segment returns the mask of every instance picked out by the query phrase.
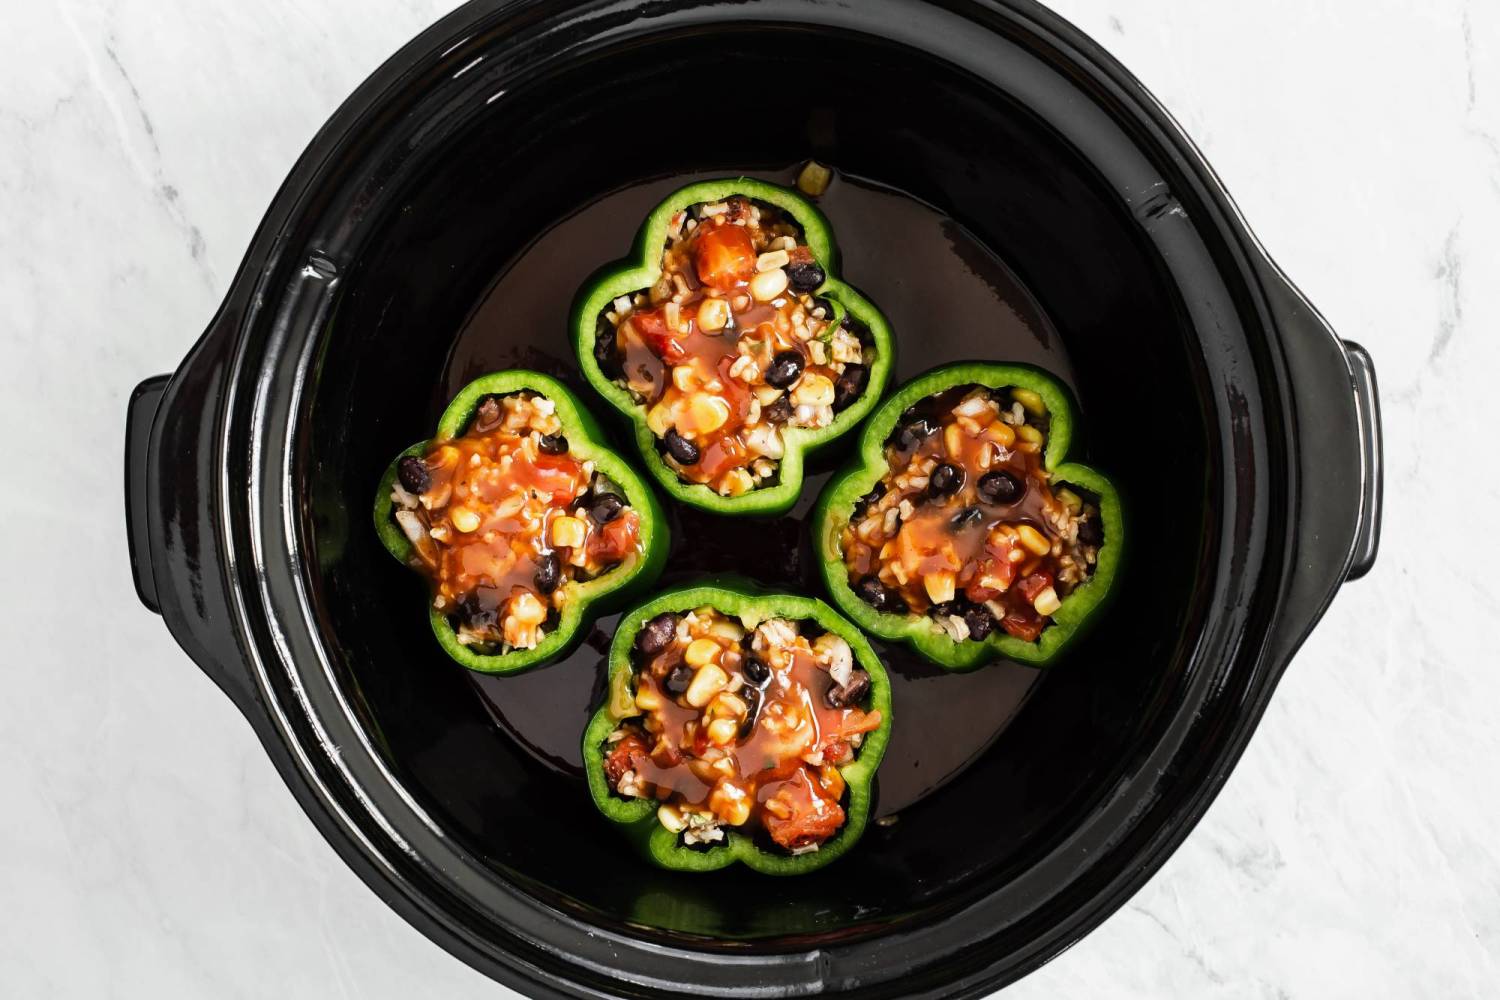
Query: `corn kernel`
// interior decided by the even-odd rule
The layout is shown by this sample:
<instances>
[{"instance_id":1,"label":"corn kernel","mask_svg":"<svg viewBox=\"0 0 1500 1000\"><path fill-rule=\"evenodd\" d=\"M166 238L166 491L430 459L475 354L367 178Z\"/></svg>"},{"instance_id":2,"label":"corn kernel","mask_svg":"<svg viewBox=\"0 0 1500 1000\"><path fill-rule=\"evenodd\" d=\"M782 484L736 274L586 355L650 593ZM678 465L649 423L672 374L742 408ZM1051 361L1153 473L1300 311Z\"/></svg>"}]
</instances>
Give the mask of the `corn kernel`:
<instances>
[{"instance_id":1,"label":"corn kernel","mask_svg":"<svg viewBox=\"0 0 1500 1000\"><path fill-rule=\"evenodd\" d=\"M743 469L731 469L721 480L718 492L722 495L731 497L741 495L754 488L754 478Z\"/></svg>"},{"instance_id":2,"label":"corn kernel","mask_svg":"<svg viewBox=\"0 0 1500 1000\"><path fill-rule=\"evenodd\" d=\"M759 254L756 263L756 272L765 272L786 267L790 262L788 252L783 248Z\"/></svg>"},{"instance_id":3,"label":"corn kernel","mask_svg":"<svg viewBox=\"0 0 1500 1000\"><path fill-rule=\"evenodd\" d=\"M927 575L922 581L930 600L936 604L942 604L953 600L956 592L956 581L953 572L941 571Z\"/></svg>"},{"instance_id":4,"label":"corn kernel","mask_svg":"<svg viewBox=\"0 0 1500 1000\"><path fill-rule=\"evenodd\" d=\"M1043 556L1049 554L1051 550L1051 542L1039 531L1034 527L1028 524L1017 525L1017 534L1022 545L1034 555Z\"/></svg>"},{"instance_id":5,"label":"corn kernel","mask_svg":"<svg viewBox=\"0 0 1500 1000\"><path fill-rule=\"evenodd\" d=\"M690 393L699 388L697 376L690 365L677 365L671 369L671 379L674 386L683 393Z\"/></svg>"},{"instance_id":6,"label":"corn kernel","mask_svg":"<svg viewBox=\"0 0 1500 1000\"><path fill-rule=\"evenodd\" d=\"M1064 487L1058 490L1055 494L1057 498L1069 512L1075 515L1079 514L1082 509L1082 500L1076 493Z\"/></svg>"},{"instance_id":7,"label":"corn kernel","mask_svg":"<svg viewBox=\"0 0 1500 1000\"><path fill-rule=\"evenodd\" d=\"M717 717L736 720L748 713L748 707L742 699L736 695L726 691L720 693L711 704L709 712Z\"/></svg>"},{"instance_id":8,"label":"corn kernel","mask_svg":"<svg viewBox=\"0 0 1500 1000\"><path fill-rule=\"evenodd\" d=\"M1041 444L1043 439L1041 431L1035 427L1028 424L1023 424L1015 429L1017 434L1022 441L1031 444Z\"/></svg>"},{"instance_id":9,"label":"corn kernel","mask_svg":"<svg viewBox=\"0 0 1500 1000\"><path fill-rule=\"evenodd\" d=\"M525 625L539 624L545 620L546 610L533 594L528 591L523 591L511 600L509 608L510 616L514 617L518 623Z\"/></svg>"},{"instance_id":10,"label":"corn kernel","mask_svg":"<svg viewBox=\"0 0 1500 1000\"><path fill-rule=\"evenodd\" d=\"M982 575L979 580L980 587L1004 593L1008 588L1009 584L998 577L987 575Z\"/></svg>"},{"instance_id":11,"label":"corn kernel","mask_svg":"<svg viewBox=\"0 0 1500 1000\"><path fill-rule=\"evenodd\" d=\"M685 694L685 700L694 708L704 708L728 683L729 677L718 665L710 663L703 666L698 669Z\"/></svg>"},{"instance_id":12,"label":"corn kernel","mask_svg":"<svg viewBox=\"0 0 1500 1000\"><path fill-rule=\"evenodd\" d=\"M815 373L808 373L801 378L792 392L791 400L794 405L823 406L831 405L835 397L835 390L833 382L825 376Z\"/></svg>"},{"instance_id":13,"label":"corn kernel","mask_svg":"<svg viewBox=\"0 0 1500 1000\"><path fill-rule=\"evenodd\" d=\"M752 278L749 284L749 290L752 296L759 302L768 302L782 294L788 286L789 280L786 271L780 267L771 270L758 273Z\"/></svg>"},{"instance_id":14,"label":"corn kernel","mask_svg":"<svg viewBox=\"0 0 1500 1000\"><path fill-rule=\"evenodd\" d=\"M725 781L716 786L709 798L709 807L722 821L735 826L743 825L749 818L751 805L750 799L743 789L732 783Z\"/></svg>"},{"instance_id":15,"label":"corn kernel","mask_svg":"<svg viewBox=\"0 0 1500 1000\"><path fill-rule=\"evenodd\" d=\"M641 687L636 693L634 700L636 707L644 712L652 712L662 707L663 703L660 694L652 687Z\"/></svg>"},{"instance_id":16,"label":"corn kernel","mask_svg":"<svg viewBox=\"0 0 1500 1000\"><path fill-rule=\"evenodd\" d=\"M680 833L685 829L687 824L678 809L669 804L664 804L658 808L657 816L658 820L663 827L674 834Z\"/></svg>"},{"instance_id":17,"label":"corn kernel","mask_svg":"<svg viewBox=\"0 0 1500 1000\"><path fill-rule=\"evenodd\" d=\"M1012 388L1011 393L1013 399L1021 404L1024 409L1036 416L1043 416L1047 411L1045 405L1040 395L1032 390L1021 388Z\"/></svg>"},{"instance_id":18,"label":"corn kernel","mask_svg":"<svg viewBox=\"0 0 1500 1000\"><path fill-rule=\"evenodd\" d=\"M711 742L720 746L726 746L733 742L738 730L738 725L735 720L727 718L720 718L710 723L708 727L708 735Z\"/></svg>"},{"instance_id":19,"label":"corn kernel","mask_svg":"<svg viewBox=\"0 0 1500 1000\"><path fill-rule=\"evenodd\" d=\"M551 523L550 530L550 539L553 546L561 548L576 548L582 546L587 536L587 529L581 520L570 516L556 517Z\"/></svg>"},{"instance_id":20,"label":"corn kernel","mask_svg":"<svg viewBox=\"0 0 1500 1000\"><path fill-rule=\"evenodd\" d=\"M1036 595L1033 605L1038 614L1049 616L1055 614L1060 607L1061 603L1054 588L1049 586Z\"/></svg>"},{"instance_id":21,"label":"corn kernel","mask_svg":"<svg viewBox=\"0 0 1500 1000\"><path fill-rule=\"evenodd\" d=\"M729 304L723 299L715 297L707 297L699 306L696 316L698 327L703 333L716 333L722 330L727 326L730 316Z\"/></svg>"},{"instance_id":22,"label":"corn kernel","mask_svg":"<svg viewBox=\"0 0 1500 1000\"><path fill-rule=\"evenodd\" d=\"M755 385L752 391L757 401L764 407L768 407L778 399L782 394L782 390L766 384Z\"/></svg>"},{"instance_id":23,"label":"corn kernel","mask_svg":"<svg viewBox=\"0 0 1500 1000\"><path fill-rule=\"evenodd\" d=\"M725 639L737 645L744 637L745 632L742 626L731 619L715 616L708 628L709 635Z\"/></svg>"},{"instance_id":24,"label":"corn kernel","mask_svg":"<svg viewBox=\"0 0 1500 1000\"><path fill-rule=\"evenodd\" d=\"M466 507L459 507L450 512L450 520L454 527L461 532L468 533L475 531L481 525L481 519L478 513Z\"/></svg>"},{"instance_id":25,"label":"corn kernel","mask_svg":"<svg viewBox=\"0 0 1500 1000\"><path fill-rule=\"evenodd\" d=\"M1008 449L1015 443L1016 433L1014 429L1008 425L998 420L991 423L985 430L985 436L998 445Z\"/></svg>"},{"instance_id":26,"label":"corn kernel","mask_svg":"<svg viewBox=\"0 0 1500 1000\"><path fill-rule=\"evenodd\" d=\"M670 407L663 403L658 403L647 412L647 425L657 437L664 437L666 433L673 425L673 415Z\"/></svg>"},{"instance_id":27,"label":"corn kernel","mask_svg":"<svg viewBox=\"0 0 1500 1000\"><path fill-rule=\"evenodd\" d=\"M690 643L684 654L685 661L691 666L697 668L717 661L720 654L721 647L711 639L699 638Z\"/></svg>"},{"instance_id":28,"label":"corn kernel","mask_svg":"<svg viewBox=\"0 0 1500 1000\"><path fill-rule=\"evenodd\" d=\"M959 458L963 449L964 435L962 428L956 423L951 423L944 430L944 443L947 454L952 458Z\"/></svg>"},{"instance_id":29,"label":"corn kernel","mask_svg":"<svg viewBox=\"0 0 1500 1000\"><path fill-rule=\"evenodd\" d=\"M831 178L831 169L815 161L809 161L800 172L796 181L797 188L809 196L816 197L822 195L827 188Z\"/></svg>"},{"instance_id":30,"label":"corn kernel","mask_svg":"<svg viewBox=\"0 0 1500 1000\"><path fill-rule=\"evenodd\" d=\"M709 434L723 426L729 420L730 410L728 402L721 397L704 393L696 393L689 397L685 414L687 427L682 428L700 434Z\"/></svg>"}]
</instances>

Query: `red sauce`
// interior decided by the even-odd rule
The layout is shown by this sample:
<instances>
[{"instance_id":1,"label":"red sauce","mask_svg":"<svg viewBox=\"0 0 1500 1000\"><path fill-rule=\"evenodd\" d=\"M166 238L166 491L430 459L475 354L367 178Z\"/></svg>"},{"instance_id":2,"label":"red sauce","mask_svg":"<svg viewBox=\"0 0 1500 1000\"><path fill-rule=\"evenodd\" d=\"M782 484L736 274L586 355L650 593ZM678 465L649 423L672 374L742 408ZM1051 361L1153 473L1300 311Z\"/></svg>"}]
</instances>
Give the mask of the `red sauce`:
<instances>
[{"instance_id":1,"label":"red sauce","mask_svg":"<svg viewBox=\"0 0 1500 1000\"><path fill-rule=\"evenodd\" d=\"M729 826L761 827L782 847L793 850L819 844L842 827L844 783L837 766L853 761L861 737L881 725L880 712L863 710L856 703L868 694L868 679L860 670L854 683L864 685L858 696L843 702L829 692L839 688L828 669L833 656L825 638L819 651L800 636L781 649L750 652L738 639L707 630L710 621L724 622L722 615L696 611L690 636L675 641L641 667L636 680L637 705L643 709L642 721L627 726L606 767L619 791L653 797L685 816L695 813ZM705 700L695 686L699 670L722 670L723 686ZM689 647L707 638L716 648L710 661L693 666ZM634 783L620 789L621 755L628 758ZM746 663L752 656L769 669L746 672ZM759 687L750 681L750 674L764 674ZM692 685L676 678L694 677Z\"/></svg>"},{"instance_id":2,"label":"red sauce","mask_svg":"<svg viewBox=\"0 0 1500 1000\"><path fill-rule=\"evenodd\" d=\"M514 396L484 402L468 434L436 444L421 459L428 483L415 498L417 506L399 510L416 516L424 531L413 543L421 567L433 581L435 608L451 614L463 610L474 640L528 648L539 640L542 622L567 598L562 582L583 575L597 575L639 550L639 514L627 507L602 525L584 510L573 509L574 501L590 493L593 470L569 452L550 454L543 450L543 436L562 441L560 423L547 405L530 397Z\"/></svg>"},{"instance_id":3,"label":"red sauce","mask_svg":"<svg viewBox=\"0 0 1500 1000\"><path fill-rule=\"evenodd\" d=\"M836 387L848 364L862 364L866 348L849 331L831 331L829 306L793 286L792 274L822 273L797 228L774 209L734 197L712 212L680 213L672 222L674 236L662 253L663 276L654 289L635 295L628 309L610 306L622 383L639 398L672 466L685 481L707 484L723 495L737 495L773 478L782 453L779 434L782 427L822 427L833 420ZM797 359L788 381L787 356ZM674 449L668 437L669 430L681 439ZM770 372L779 355L783 360L779 373Z\"/></svg>"},{"instance_id":4,"label":"red sauce","mask_svg":"<svg viewBox=\"0 0 1500 1000\"><path fill-rule=\"evenodd\" d=\"M949 390L913 408L887 447L888 470L877 492L842 533L841 542L852 586L881 610L926 612L965 619L962 631L987 633L996 626L1025 641L1036 640L1063 598L1087 578L1097 557L1097 540L1089 541L1099 511L1071 488L1056 491L1042 463L1047 418L1039 398L1021 392L1030 409L1005 390L993 393L966 386Z\"/></svg>"}]
</instances>

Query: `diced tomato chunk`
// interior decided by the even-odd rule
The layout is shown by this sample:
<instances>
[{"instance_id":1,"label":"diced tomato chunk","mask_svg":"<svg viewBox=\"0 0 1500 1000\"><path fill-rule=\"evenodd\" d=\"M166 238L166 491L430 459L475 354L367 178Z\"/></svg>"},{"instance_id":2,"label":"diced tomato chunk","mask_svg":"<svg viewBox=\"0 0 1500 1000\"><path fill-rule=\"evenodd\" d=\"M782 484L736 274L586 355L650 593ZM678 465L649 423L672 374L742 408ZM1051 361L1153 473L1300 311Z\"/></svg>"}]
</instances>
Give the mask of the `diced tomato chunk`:
<instances>
[{"instance_id":1,"label":"diced tomato chunk","mask_svg":"<svg viewBox=\"0 0 1500 1000\"><path fill-rule=\"evenodd\" d=\"M695 261L698 277L705 284L721 291L729 291L746 282L755 274L756 255L751 237L745 226L726 224L711 227L697 237L695 248Z\"/></svg>"},{"instance_id":2,"label":"diced tomato chunk","mask_svg":"<svg viewBox=\"0 0 1500 1000\"><path fill-rule=\"evenodd\" d=\"M665 362L674 365L686 360L688 356L687 351L674 332L669 329L660 309L639 311L631 315L627 322L632 325L648 348Z\"/></svg>"},{"instance_id":3,"label":"diced tomato chunk","mask_svg":"<svg viewBox=\"0 0 1500 1000\"><path fill-rule=\"evenodd\" d=\"M514 477L519 484L543 494L549 494L553 504L566 504L574 498L579 484L580 466L577 460L568 455L549 455L541 452L532 463L520 459L512 465Z\"/></svg>"},{"instance_id":4,"label":"diced tomato chunk","mask_svg":"<svg viewBox=\"0 0 1500 1000\"><path fill-rule=\"evenodd\" d=\"M648 756L648 747L643 737L637 733L629 732L625 737L617 741L605 760L605 773L610 787L617 788L621 778L626 772L635 768L637 760Z\"/></svg>"},{"instance_id":5,"label":"diced tomato chunk","mask_svg":"<svg viewBox=\"0 0 1500 1000\"><path fill-rule=\"evenodd\" d=\"M591 534L588 545L590 555L602 563L614 563L622 560L636 548L639 531L639 515L630 509Z\"/></svg>"},{"instance_id":6,"label":"diced tomato chunk","mask_svg":"<svg viewBox=\"0 0 1500 1000\"><path fill-rule=\"evenodd\" d=\"M750 454L736 435L721 438L702 450L697 468L708 481L714 481L721 475L731 469L745 465Z\"/></svg>"},{"instance_id":7,"label":"diced tomato chunk","mask_svg":"<svg viewBox=\"0 0 1500 1000\"><path fill-rule=\"evenodd\" d=\"M788 850L795 850L824 842L841 828L845 820L844 810L837 802L827 797L812 779L807 769L803 766L790 778L783 782L772 797L773 806L769 804L764 814L764 822L768 833L776 844ZM785 817L776 815L778 811L787 812Z\"/></svg>"},{"instance_id":8,"label":"diced tomato chunk","mask_svg":"<svg viewBox=\"0 0 1500 1000\"><path fill-rule=\"evenodd\" d=\"M1023 579L1018 583L1018 588L1023 597L1029 602L1034 602L1037 595L1047 588L1053 586L1054 579L1051 573L1044 571L1031 574Z\"/></svg>"},{"instance_id":9,"label":"diced tomato chunk","mask_svg":"<svg viewBox=\"0 0 1500 1000\"><path fill-rule=\"evenodd\" d=\"M1031 609L1010 609L1001 622L1002 628L1010 635L1028 642L1035 641L1042 631L1044 624L1040 618Z\"/></svg>"},{"instance_id":10,"label":"diced tomato chunk","mask_svg":"<svg viewBox=\"0 0 1500 1000\"><path fill-rule=\"evenodd\" d=\"M825 733L826 739L825 746L831 741L844 740L861 733L871 732L879 728L882 720L881 714L878 710L866 712L856 708L844 710L841 718L835 726L827 727Z\"/></svg>"},{"instance_id":11,"label":"diced tomato chunk","mask_svg":"<svg viewBox=\"0 0 1500 1000\"><path fill-rule=\"evenodd\" d=\"M693 731L693 757L701 757L708 752L708 726L700 726Z\"/></svg>"}]
</instances>

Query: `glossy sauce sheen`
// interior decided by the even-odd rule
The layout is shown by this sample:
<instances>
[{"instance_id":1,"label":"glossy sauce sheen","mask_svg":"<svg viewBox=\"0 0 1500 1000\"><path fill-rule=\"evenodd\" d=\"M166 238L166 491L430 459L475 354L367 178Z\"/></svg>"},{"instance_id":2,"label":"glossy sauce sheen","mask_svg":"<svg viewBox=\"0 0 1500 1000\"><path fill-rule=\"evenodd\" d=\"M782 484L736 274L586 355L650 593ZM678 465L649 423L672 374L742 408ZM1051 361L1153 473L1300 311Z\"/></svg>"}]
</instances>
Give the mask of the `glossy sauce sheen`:
<instances>
[{"instance_id":1,"label":"glossy sauce sheen","mask_svg":"<svg viewBox=\"0 0 1500 1000\"><path fill-rule=\"evenodd\" d=\"M809 653L797 650L788 669L775 672L765 688L759 713L773 702L781 702L792 712L811 721L813 729L806 748L820 746L825 733L836 733L844 729L849 716L858 710L828 707L825 698L833 681ZM760 804L776 794L785 781L804 767L798 756L785 757L780 738L771 734L764 726L757 725L731 748L739 778L753 783ZM681 795L689 804L702 805L707 801L712 786L700 779L684 764L664 768L650 759L635 770L648 783ZM700 718L702 711L681 705L664 689L652 673L640 674L637 683L656 691L662 702L661 715L673 742L677 742L686 724ZM654 673L663 673L681 660L676 655L654 669Z\"/></svg>"},{"instance_id":2,"label":"glossy sauce sheen","mask_svg":"<svg viewBox=\"0 0 1500 1000\"><path fill-rule=\"evenodd\" d=\"M895 385L940 364L970 359L1036 363L1071 384L1073 373L1056 332L1022 284L997 256L946 215L906 195L837 176L817 205L829 217L840 252L840 276L870 297L891 322L897 341ZM791 185L796 171L731 167L698 175L677 176L633 186L599 199L548 230L502 270L457 337L432 405L436 411L470 380L491 371L524 365L567 380L610 429L613 442L628 459L635 446L606 405L584 384L573 360L568 323L573 296L592 271L625 255L646 215L661 199L684 183L739 174ZM948 674L901 645L872 641L892 680L894 727L876 786L875 817L891 815L917 802L959 772L1006 729L1042 673L1002 661L968 673ZM802 524L830 473L847 459L853 432L827 456L815 456L808 469L801 500L781 518L724 518L693 511L662 497L674 532L664 586L715 573L736 573L788 592L826 597ZM497 724L538 758L573 780L582 781L580 736L592 711L603 700L603 660L616 618L604 618L571 656L549 667L506 678L470 675Z\"/></svg>"}]
</instances>

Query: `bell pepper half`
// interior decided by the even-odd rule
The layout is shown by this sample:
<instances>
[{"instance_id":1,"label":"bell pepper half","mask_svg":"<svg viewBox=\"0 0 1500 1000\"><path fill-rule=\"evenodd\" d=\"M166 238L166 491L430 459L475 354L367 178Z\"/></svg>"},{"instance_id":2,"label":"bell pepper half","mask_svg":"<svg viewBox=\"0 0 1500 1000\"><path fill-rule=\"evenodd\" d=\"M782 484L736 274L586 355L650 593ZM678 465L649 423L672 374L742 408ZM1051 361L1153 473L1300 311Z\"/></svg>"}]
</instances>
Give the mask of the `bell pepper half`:
<instances>
[{"instance_id":1,"label":"bell pepper half","mask_svg":"<svg viewBox=\"0 0 1500 1000\"><path fill-rule=\"evenodd\" d=\"M637 236L632 257L601 270L586 283L574 301L572 335L579 364L587 381L610 405L631 421L638 448L649 472L673 498L711 512L732 515L776 515L789 509L800 496L805 456L837 439L861 422L882 396L893 365L894 343L887 320L873 304L837 277L839 258L829 221L813 204L793 190L744 177L694 183L671 194L648 215ZM596 355L597 333L604 314L616 299L649 289L661 279L663 254L672 218L680 211L739 196L780 208L800 226L806 244L826 278L811 294L831 304L835 315L826 330L830 336L848 316L869 331L874 358L868 369L868 381L861 393L827 425L819 428L787 427L781 431L785 450L774 482L735 496L723 496L707 485L686 481L662 459L661 440L647 424L647 408L602 370Z\"/></svg>"},{"instance_id":2,"label":"bell pepper half","mask_svg":"<svg viewBox=\"0 0 1500 1000\"><path fill-rule=\"evenodd\" d=\"M622 831L652 861L663 868L689 872L712 871L741 862L757 872L775 875L798 875L827 865L853 847L867 825L873 781L890 737L891 687L881 662L859 630L820 600L782 593L764 593L736 581L719 579L670 590L622 615L609 651L606 701L592 717L583 735L582 752L590 794L599 811ZM661 614L689 612L706 606L752 630L761 623L776 618L811 624L848 642L855 667L868 673L869 687L859 706L867 715L880 712L879 726L864 733L851 761L837 767L844 784L844 823L814 851L793 854L772 843L761 828L730 826L719 843L691 846L658 819L659 800L652 797L625 797L612 788L606 772L606 759L612 748L610 737L620 726L643 715L637 700L639 679L634 654L641 631Z\"/></svg>"},{"instance_id":3,"label":"bell pepper half","mask_svg":"<svg viewBox=\"0 0 1500 1000\"><path fill-rule=\"evenodd\" d=\"M866 631L883 639L903 641L940 667L955 671L971 669L1001 657L1036 666L1046 665L1080 633L1109 594L1120 560L1123 538L1123 520L1119 495L1109 479L1091 467L1067 460L1075 438L1075 407L1069 390L1048 372L1025 364L960 363L937 368L909 381L880 406L865 425L852 463L828 482L815 506L812 519L813 543L828 591L836 607ZM887 451L910 409L952 388L973 385L995 390L1020 389L1045 407L1046 431L1040 454L1040 469L1050 490L1072 486L1096 499L1102 538L1091 574L1063 598L1037 636L1029 641L996 627L986 637L957 639L925 613L881 611L853 588L841 541L858 504L868 501L889 470Z\"/></svg>"},{"instance_id":4,"label":"bell pepper half","mask_svg":"<svg viewBox=\"0 0 1500 1000\"><path fill-rule=\"evenodd\" d=\"M408 566L420 566L414 544L397 523L393 494L400 462L409 456L422 457L439 444L463 436L484 400L529 391L552 402L566 438L569 454L594 463L595 471L619 488L627 505L639 515L638 544L622 561L590 579L564 579L560 584L568 594L555 622L533 648L497 653L483 653L459 641L451 618L428 601L428 617L437 642L451 658L472 671L491 674L511 674L547 663L566 653L585 633L596 616L618 609L657 578L665 561L670 539L666 520L654 493L629 464L607 446L600 426L571 390L553 378L533 371L516 369L484 375L464 387L443 411L434 437L407 448L396 457L382 475L374 502L374 523L379 539L392 556Z\"/></svg>"}]
</instances>

